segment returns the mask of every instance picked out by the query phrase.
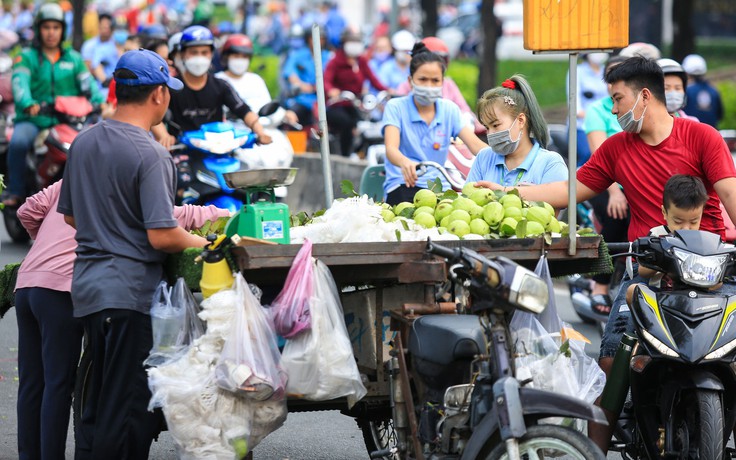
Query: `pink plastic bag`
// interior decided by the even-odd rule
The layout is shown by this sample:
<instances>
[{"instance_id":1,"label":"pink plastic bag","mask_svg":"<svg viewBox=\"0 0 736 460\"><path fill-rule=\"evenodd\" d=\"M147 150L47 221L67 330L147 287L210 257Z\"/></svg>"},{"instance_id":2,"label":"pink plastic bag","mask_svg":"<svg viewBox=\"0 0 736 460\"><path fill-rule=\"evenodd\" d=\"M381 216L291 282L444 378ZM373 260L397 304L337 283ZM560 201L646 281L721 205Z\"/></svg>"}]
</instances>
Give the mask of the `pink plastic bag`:
<instances>
[{"instance_id":1,"label":"pink plastic bag","mask_svg":"<svg viewBox=\"0 0 736 460\"><path fill-rule=\"evenodd\" d=\"M307 239L295 257L286 279L284 287L272 303L272 315L275 329L278 334L286 338L290 338L311 327L310 309L309 304L314 292L314 281L312 255L312 243Z\"/></svg>"}]
</instances>

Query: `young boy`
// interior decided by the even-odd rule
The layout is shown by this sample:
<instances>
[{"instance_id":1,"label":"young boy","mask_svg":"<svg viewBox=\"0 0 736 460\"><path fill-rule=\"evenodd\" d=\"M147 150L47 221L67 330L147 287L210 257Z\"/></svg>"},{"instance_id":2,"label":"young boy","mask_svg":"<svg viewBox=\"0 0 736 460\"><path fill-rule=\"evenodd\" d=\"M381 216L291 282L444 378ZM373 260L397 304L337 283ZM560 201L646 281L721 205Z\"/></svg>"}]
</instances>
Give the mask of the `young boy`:
<instances>
[{"instance_id":1,"label":"young boy","mask_svg":"<svg viewBox=\"0 0 736 460\"><path fill-rule=\"evenodd\" d=\"M699 230L704 207L708 199L708 195L702 181L699 177L681 174L672 176L666 183L664 189L662 211L666 224L650 229L650 236L664 236L672 233L677 230ZM637 273L644 278L649 279L649 286L658 288L666 283L665 274L640 265ZM634 289L638 284L631 284L627 290L626 295L627 304L631 305ZM720 284L712 289L720 288Z\"/></svg>"}]
</instances>

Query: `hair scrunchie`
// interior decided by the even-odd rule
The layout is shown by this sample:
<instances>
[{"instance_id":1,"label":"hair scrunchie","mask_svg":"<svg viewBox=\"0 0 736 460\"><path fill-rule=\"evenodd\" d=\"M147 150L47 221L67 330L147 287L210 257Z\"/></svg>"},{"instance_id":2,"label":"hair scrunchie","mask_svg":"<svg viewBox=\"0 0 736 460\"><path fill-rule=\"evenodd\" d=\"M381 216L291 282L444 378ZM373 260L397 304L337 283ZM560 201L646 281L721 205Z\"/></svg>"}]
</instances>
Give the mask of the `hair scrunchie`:
<instances>
[{"instance_id":1,"label":"hair scrunchie","mask_svg":"<svg viewBox=\"0 0 736 460\"><path fill-rule=\"evenodd\" d=\"M510 89L518 89L516 84L517 83L509 79L506 79L501 85L502 87Z\"/></svg>"}]
</instances>

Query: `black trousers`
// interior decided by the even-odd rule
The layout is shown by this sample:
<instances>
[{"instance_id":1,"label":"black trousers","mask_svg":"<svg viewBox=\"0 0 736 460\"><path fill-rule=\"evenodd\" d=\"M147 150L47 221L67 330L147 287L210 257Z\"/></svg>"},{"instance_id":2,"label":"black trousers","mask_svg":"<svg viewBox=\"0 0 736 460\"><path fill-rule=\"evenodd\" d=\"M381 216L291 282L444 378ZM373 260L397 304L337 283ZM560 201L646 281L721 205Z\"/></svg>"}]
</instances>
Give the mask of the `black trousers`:
<instances>
[{"instance_id":1,"label":"black trousers","mask_svg":"<svg viewBox=\"0 0 736 460\"><path fill-rule=\"evenodd\" d=\"M353 130L357 127L358 115L356 108L352 106L345 106L340 105L329 107L326 111L326 116L330 129L335 129L339 137L341 153L342 156L348 156L352 153L353 141L354 139Z\"/></svg>"},{"instance_id":2,"label":"black trousers","mask_svg":"<svg viewBox=\"0 0 736 460\"><path fill-rule=\"evenodd\" d=\"M23 460L50 459L64 458L76 368L78 363L82 344L82 323L73 317L73 308L70 293L37 287L17 289L16 294L16 312L19 338L18 359L19 382L17 408L19 458Z\"/></svg>"},{"instance_id":3,"label":"black trousers","mask_svg":"<svg viewBox=\"0 0 736 460\"><path fill-rule=\"evenodd\" d=\"M84 385L78 385L74 396L81 405L75 429L76 450L75 460L119 459L147 459L152 441L160 429L160 412L152 413L146 410L151 396L143 363L152 347L152 332L150 316L135 311L119 309L107 309L82 318L86 343L77 378L84 379Z\"/></svg>"},{"instance_id":4,"label":"black trousers","mask_svg":"<svg viewBox=\"0 0 736 460\"><path fill-rule=\"evenodd\" d=\"M624 219L615 219L608 215L607 209L609 197L607 190L589 200L593 208L596 218L602 225L601 234L606 242L624 242L628 241L628 229L630 217L629 215ZM598 274L593 276L593 280L597 283L607 285L611 283L611 274Z\"/></svg>"},{"instance_id":5,"label":"black trousers","mask_svg":"<svg viewBox=\"0 0 736 460\"><path fill-rule=\"evenodd\" d=\"M398 186L398 188L387 194L386 203L394 206L402 202L413 202L414 195L423 188L415 186L410 188L405 185Z\"/></svg>"}]
</instances>

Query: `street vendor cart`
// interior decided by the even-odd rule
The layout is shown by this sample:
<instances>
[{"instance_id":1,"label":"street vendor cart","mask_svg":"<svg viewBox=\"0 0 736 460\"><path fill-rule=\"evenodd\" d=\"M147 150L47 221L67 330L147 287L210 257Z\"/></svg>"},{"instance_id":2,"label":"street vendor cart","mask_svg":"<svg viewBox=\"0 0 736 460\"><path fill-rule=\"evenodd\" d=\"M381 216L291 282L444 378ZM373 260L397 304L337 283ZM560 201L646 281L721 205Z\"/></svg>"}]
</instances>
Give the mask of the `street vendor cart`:
<instances>
[{"instance_id":1,"label":"street vendor cart","mask_svg":"<svg viewBox=\"0 0 736 460\"><path fill-rule=\"evenodd\" d=\"M340 290L346 324L360 372L369 394L349 410L345 399L316 402L294 399L289 400L289 411L338 410L355 418L362 431L369 453L384 449L389 441L392 427L390 390L387 364L395 332L391 327L391 317L409 319L425 314L455 313L455 303L437 303L436 289L447 280L447 266L445 260L425 254L426 242L411 242L339 243L313 245L312 255L327 264ZM610 266L610 258L600 236L577 238L577 255L569 256L569 240L565 238L554 239L551 244L546 244L543 238L491 240L473 240L442 242L449 247L461 246L472 249L484 255L503 256L532 269L544 251L547 255L553 276L606 271ZM282 286L292 262L302 245L254 245L233 247L233 252L239 269L247 281L266 289L270 287L277 290Z\"/></svg>"}]
</instances>

